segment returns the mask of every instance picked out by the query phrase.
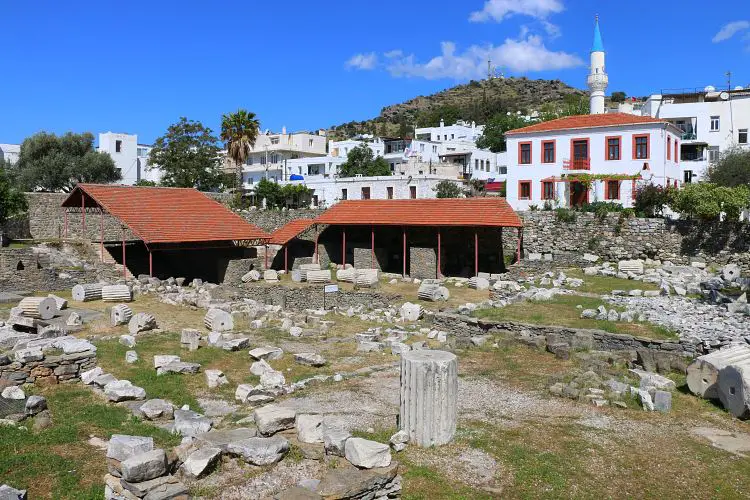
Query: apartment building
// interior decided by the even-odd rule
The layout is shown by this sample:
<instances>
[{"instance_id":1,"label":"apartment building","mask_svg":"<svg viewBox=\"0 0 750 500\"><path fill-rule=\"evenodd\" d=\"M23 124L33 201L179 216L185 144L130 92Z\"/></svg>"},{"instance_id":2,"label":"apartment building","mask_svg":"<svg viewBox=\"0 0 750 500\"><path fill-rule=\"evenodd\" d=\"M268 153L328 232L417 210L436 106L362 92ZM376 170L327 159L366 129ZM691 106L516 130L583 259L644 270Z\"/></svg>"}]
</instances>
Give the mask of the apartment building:
<instances>
[{"instance_id":1,"label":"apartment building","mask_svg":"<svg viewBox=\"0 0 750 500\"><path fill-rule=\"evenodd\" d=\"M668 91L650 96L640 110L642 114L666 120L678 127L682 131L681 139L680 156L682 173L681 177L684 182L692 182L701 181L709 165L718 160L721 154L735 147L750 148L750 87L737 87L733 90L720 91L710 86L703 89Z\"/></svg>"},{"instance_id":2,"label":"apartment building","mask_svg":"<svg viewBox=\"0 0 750 500\"><path fill-rule=\"evenodd\" d=\"M327 153L327 139L324 132L311 133L305 132L287 133L284 127L281 133L271 133L267 131L259 134L243 168L243 179L246 190L263 178L275 181L287 180L287 165L288 161L300 158L313 157L325 157ZM232 173L235 167L228 158L225 162L225 168Z\"/></svg>"},{"instance_id":3,"label":"apartment building","mask_svg":"<svg viewBox=\"0 0 750 500\"><path fill-rule=\"evenodd\" d=\"M159 182L162 174L158 168L148 169L151 146L138 143L137 134L107 132L99 134L99 140L98 151L108 153L112 158L122 177L120 184L132 185L142 180Z\"/></svg>"}]
</instances>

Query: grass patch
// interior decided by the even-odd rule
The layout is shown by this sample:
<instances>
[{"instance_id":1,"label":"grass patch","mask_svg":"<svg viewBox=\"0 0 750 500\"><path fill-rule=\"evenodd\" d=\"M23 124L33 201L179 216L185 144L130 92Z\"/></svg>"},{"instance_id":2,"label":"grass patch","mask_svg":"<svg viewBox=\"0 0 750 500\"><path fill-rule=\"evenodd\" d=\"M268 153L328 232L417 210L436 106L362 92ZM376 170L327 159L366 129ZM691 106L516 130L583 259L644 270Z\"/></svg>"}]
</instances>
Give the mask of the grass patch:
<instances>
[{"instance_id":1,"label":"grass patch","mask_svg":"<svg viewBox=\"0 0 750 500\"><path fill-rule=\"evenodd\" d=\"M92 448L85 442L91 434L108 440L114 433L153 436L158 447L170 447L180 443L180 438L135 418L124 408L112 405L94 395L91 390L77 386L59 385L37 392L46 397L52 414L53 426L39 432L14 428L0 427L0 477L2 481L15 487L29 490L29 498L65 498L76 499L101 498L103 487L102 477L107 472L103 452ZM27 421L29 429L33 422Z\"/></svg>"},{"instance_id":2,"label":"grass patch","mask_svg":"<svg viewBox=\"0 0 750 500\"><path fill-rule=\"evenodd\" d=\"M578 292L583 293L590 293L600 295L609 294L614 290L623 290L628 291L638 289L645 291L656 290L660 288L655 284L641 281L624 279L599 275L593 276L586 276L581 269L575 268L571 269L565 269L564 272L568 277L581 279L585 281L581 287L574 289ZM551 285L544 287L547 288L551 287Z\"/></svg>"},{"instance_id":3,"label":"grass patch","mask_svg":"<svg viewBox=\"0 0 750 500\"><path fill-rule=\"evenodd\" d=\"M603 320L580 319L581 310L575 306L580 305L585 309L595 309L603 304L607 309L613 309L612 305L596 298L573 295L559 295L548 301L527 301L512 304L502 308L482 309L475 312L477 317L493 320L503 320L523 322L542 325L557 326L586 329L598 329L617 334L626 334L657 339L672 339L676 338L674 333L663 327L645 323L614 322ZM613 307L621 312L623 308Z\"/></svg>"}]
</instances>

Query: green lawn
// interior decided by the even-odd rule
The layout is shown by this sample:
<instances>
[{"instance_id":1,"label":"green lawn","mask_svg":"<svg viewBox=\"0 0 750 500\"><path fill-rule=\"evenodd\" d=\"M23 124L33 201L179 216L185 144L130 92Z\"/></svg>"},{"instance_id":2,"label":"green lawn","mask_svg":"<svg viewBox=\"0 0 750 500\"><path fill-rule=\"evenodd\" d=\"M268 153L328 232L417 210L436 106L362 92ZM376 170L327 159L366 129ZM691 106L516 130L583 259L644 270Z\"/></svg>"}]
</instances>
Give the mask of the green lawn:
<instances>
[{"instance_id":1,"label":"green lawn","mask_svg":"<svg viewBox=\"0 0 750 500\"><path fill-rule=\"evenodd\" d=\"M602 304L608 309L612 309L612 305L597 298L586 297L574 295L558 295L549 301L530 301L515 303L502 308L482 309L475 312L477 317L493 320L508 320L543 325L590 329L598 329L613 333L625 334L660 339L671 339L676 338L674 333L660 326L647 323L633 323L583 319L579 318L582 310L578 309L576 305L582 305L583 309L595 309ZM623 308L615 308L621 312Z\"/></svg>"}]
</instances>

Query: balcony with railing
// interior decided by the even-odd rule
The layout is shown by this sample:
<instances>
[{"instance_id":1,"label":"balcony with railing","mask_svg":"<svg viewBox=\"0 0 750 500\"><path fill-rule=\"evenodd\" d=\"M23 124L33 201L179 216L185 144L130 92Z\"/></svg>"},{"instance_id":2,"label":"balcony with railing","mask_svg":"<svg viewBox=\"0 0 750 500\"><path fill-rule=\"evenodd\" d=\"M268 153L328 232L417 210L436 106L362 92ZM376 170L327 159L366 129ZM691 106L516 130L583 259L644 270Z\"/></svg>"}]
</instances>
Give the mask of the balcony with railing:
<instances>
[{"instance_id":1,"label":"balcony with railing","mask_svg":"<svg viewBox=\"0 0 750 500\"><path fill-rule=\"evenodd\" d=\"M563 160L563 169L567 170L576 171L590 171L590 159L586 158L574 158L574 159Z\"/></svg>"}]
</instances>

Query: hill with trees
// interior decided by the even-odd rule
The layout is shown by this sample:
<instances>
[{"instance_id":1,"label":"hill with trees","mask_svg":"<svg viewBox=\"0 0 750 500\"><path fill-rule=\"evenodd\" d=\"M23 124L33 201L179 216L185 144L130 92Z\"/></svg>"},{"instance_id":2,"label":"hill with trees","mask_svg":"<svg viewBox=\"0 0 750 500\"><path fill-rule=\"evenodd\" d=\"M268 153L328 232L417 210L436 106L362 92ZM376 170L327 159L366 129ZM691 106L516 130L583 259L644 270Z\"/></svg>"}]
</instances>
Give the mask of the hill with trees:
<instances>
[{"instance_id":1,"label":"hill with trees","mask_svg":"<svg viewBox=\"0 0 750 500\"><path fill-rule=\"evenodd\" d=\"M414 127L438 126L442 118L446 124L451 124L460 119L483 124L500 113L521 111L524 115L534 111L551 114L564 107L579 107L584 100L587 106L588 95L585 91L570 86L559 80L533 80L523 77L510 77L478 81L472 81L426 96L419 96L402 103L384 107L378 117L360 122L355 121L332 127L328 132L332 137L338 139L364 133L385 136L395 136L404 137L413 135Z\"/></svg>"}]
</instances>

